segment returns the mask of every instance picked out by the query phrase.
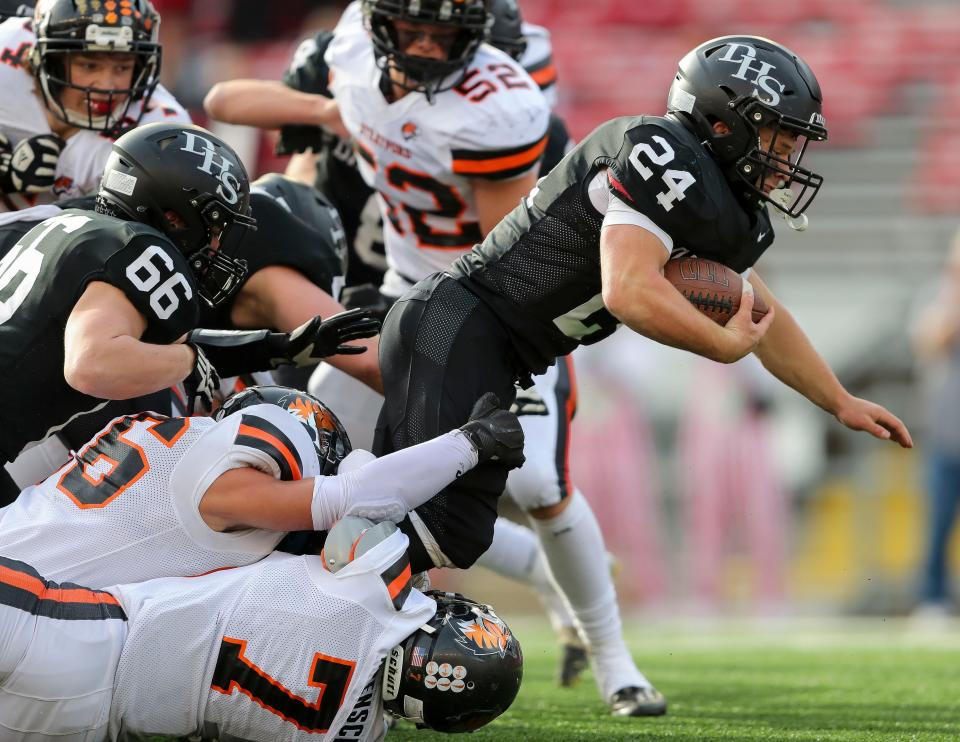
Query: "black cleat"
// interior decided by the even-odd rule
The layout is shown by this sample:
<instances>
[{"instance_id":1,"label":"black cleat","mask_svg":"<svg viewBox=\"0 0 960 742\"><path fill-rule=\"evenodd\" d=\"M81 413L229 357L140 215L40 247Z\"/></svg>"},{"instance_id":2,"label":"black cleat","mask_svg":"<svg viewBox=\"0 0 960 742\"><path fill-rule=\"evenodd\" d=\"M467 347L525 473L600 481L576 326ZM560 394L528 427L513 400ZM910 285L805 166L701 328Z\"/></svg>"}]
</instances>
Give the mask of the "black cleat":
<instances>
[{"instance_id":1,"label":"black cleat","mask_svg":"<svg viewBox=\"0 0 960 742\"><path fill-rule=\"evenodd\" d=\"M609 703L611 715L635 717L642 716L657 716L664 715L667 711L667 701L663 695L653 687L645 687L629 686L619 690L612 695Z\"/></svg>"},{"instance_id":2,"label":"black cleat","mask_svg":"<svg viewBox=\"0 0 960 742\"><path fill-rule=\"evenodd\" d=\"M562 644L562 653L559 671L559 686L564 687L571 687L577 684L588 665L587 648L577 640L576 642L566 642Z\"/></svg>"}]
</instances>

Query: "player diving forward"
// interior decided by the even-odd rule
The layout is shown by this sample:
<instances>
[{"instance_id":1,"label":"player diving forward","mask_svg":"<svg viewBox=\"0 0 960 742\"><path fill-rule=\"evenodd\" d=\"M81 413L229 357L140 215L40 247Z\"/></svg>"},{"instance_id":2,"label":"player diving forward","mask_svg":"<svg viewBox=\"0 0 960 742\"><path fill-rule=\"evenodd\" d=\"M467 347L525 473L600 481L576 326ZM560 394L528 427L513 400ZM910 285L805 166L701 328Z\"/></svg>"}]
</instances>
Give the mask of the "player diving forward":
<instances>
[{"instance_id":1,"label":"player diving forward","mask_svg":"<svg viewBox=\"0 0 960 742\"><path fill-rule=\"evenodd\" d=\"M265 125L320 123L321 111L335 129L344 124L354 139L364 180L377 189L384 221L388 269L380 291L392 300L429 272L449 267L450 261L470 248L534 185L545 143L550 112L536 85L510 57L482 44L488 17L484 3L474 0L455 6L437 2L410 4L388 0L353 3L343 15L325 55L335 101L298 94L273 84L255 104L243 92L246 80L219 91L224 107L232 99L230 121ZM600 530L586 500L566 484L565 467L557 467L557 450L564 456L568 405L553 402L571 392L568 366L563 363L540 379L539 395L557 415L548 421L530 418L545 434L528 439L538 454L529 456L536 464L513 491L533 515L550 559L560 559L554 572L577 613L584 613L580 624L597 655L616 659L595 666L602 696L615 714L648 715L664 713L666 702L633 663L621 635L619 613ZM450 544L442 549L426 535L414 539L415 563L423 567L468 567L482 551ZM424 534L443 527L438 521L425 525L415 513L405 526ZM326 395L326 369L321 369L309 388L316 394ZM576 533L570 538L557 541L555 533ZM598 555L597 560L582 560L584 552ZM442 365L446 359L437 356L431 362ZM523 543L527 557L531 539ZM462 372L450 366L450 375Z\"/></svg>"},{"instance_id":2,"label":"player diving forward","mask_svg":"<svg viewBox=\"0 0 960 742\"><path fill-rule=\"evenodd\" d=\"M655 340L727 363L753 351L772 374L850 427L909 447L913 444L904 424L883 407L847 393L787 310L778 303L754 270L748 283L772 309L760 323L751 322L752 290L746 290L739 313L723 328L701 314L663 277L662 268L672 254L694 253L746 272L773 241L770 206L799 228L822 179L800 164L807 142L826 139L820 89L809 67L790 51L770 40L747 36L715 39L698 47L682 59L670 93L668 115L619 117L602 125L575 148L474 250L456 261L448 273L438 273L417 284L398 301L386 318L381 336L381 368L386 394L384 440L394 451L460 424L478 390L493 390L501 400L512 400L514 381L539 373L581 344L599 342L622 324ZM455 551L468 564L488 547L506 474L494 461L476 469L416 511L417 519L399 526L410 534L413 569L431 564L432 553ZM571 571L604 555L580 550L574 541L564 566ZM569 540L575 529L560 514L555 533L558 541ZM593 663L602 666L620 661L593 648Z\"/></svg>"},{"instance_id":3,"label":"player diving forward","mask_svg":"<svg viewBox=\"0 0 960 742\"><path fill-rule=\"evenodd\" d=\"M371 742L384 736L383 708L420 726L447 732L473 731L505 711L516 695L522 675L522 655L518 641L490 607L446 593L423 594L412 587L406 537L392 524L347 517L331 530L323 556L274 554L252 565L189 578L165 578L95 589L50 580L25 562L0 556L0 735L5 740L96 742L157 734L255 742L349 739Z\"/></svg>"}]
</instances>

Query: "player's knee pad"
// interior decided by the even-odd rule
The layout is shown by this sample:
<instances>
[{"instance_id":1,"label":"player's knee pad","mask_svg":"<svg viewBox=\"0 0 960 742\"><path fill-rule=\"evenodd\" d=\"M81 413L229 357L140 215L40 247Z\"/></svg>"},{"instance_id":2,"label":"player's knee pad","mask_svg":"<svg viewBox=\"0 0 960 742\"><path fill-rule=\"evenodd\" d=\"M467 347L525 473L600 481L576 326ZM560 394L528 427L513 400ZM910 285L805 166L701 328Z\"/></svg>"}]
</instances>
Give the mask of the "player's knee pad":
<instances>
[{"instance_id":1,"label":"player's knee pad","mask_svg":"<svg viewBox=\"0 0 960 742\"><path fill-rule=\"evenodd\" d=\"M561 477L555 462L528 453L530 449L529 443L526 450L527 460L523 466L510 472L507 482L506 493L520 507L527 512L558 504L566 496L567 488Z\"/></svg>"}]
</instances>

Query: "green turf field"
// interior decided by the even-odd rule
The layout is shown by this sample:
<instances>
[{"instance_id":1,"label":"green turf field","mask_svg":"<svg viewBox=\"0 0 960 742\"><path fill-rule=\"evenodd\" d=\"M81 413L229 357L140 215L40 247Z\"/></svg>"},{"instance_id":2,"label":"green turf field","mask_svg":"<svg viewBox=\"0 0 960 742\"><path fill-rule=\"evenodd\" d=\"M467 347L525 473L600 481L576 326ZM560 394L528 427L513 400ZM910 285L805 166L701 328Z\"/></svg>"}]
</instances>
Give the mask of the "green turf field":
<instances>
[{"instance_id":1,"label":"green turf field","mask_svg":"<svg viewBox=\"0 0 960 742\"><path fill-rule=\"evenodd\" d=\"M589 677L573 690L557 688L553 681L555 654L547 627L520 623L514 627L525 648L525 679L519 698L507 715L469 738L471 742L582 740L780 740L919 741L960 739L960 633L935 638L906 631L901 624L861 622L825 625L751 626L650 630L635 633L629 638L643 669L670 700L669 715L656 719L615 719L607 716ZM389 739L424 741L442 736L401 727Z\"/></svg>"},{"instance_id":2,"label":"green turf field","mask_svg":"<svg viewBox=\"0 0 960 742\"><path fill-rule=\"evenodd\" d=\"M743 742L758 740L842 740L852 742L959 740L960 736L960 632L931 636L909 631L900 623L879 621L803 624L698 626L669 624L630 633L630 642L644 670L671 701L668 715L658 719L615 719L607 716L589 676L575 689L559 689L553 682L556 658L551 633L545 622L509 621L524 646L526 678L517 701L506 715L487 728L463 739L473 742L535 742L617 740L725 740ZM453 739L400 724L387 738L399 742Z\"/></svg>"}]
</instances>

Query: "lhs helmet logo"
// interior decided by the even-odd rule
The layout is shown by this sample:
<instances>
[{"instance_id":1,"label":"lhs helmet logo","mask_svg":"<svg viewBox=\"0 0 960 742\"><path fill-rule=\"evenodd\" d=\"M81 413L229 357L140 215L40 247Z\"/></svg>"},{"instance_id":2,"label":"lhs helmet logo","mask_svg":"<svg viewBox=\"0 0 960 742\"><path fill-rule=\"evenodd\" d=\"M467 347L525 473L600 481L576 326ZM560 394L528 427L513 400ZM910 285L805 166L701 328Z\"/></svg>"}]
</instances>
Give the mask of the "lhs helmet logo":
<instances>
[{"instance_id":1,"label":"lhs helmet logo","mask_svg":"<svg viewBox=\"0 0 960 742\"><path fill-rule=\"evenodd\" d=\"M754 95L762 101L770 105L776 106L781 100L781 95L787 86L768 73L777 68L772 63L756 60L756 49L751 45L739 43L729 43L719 61L726 62L738 65L737 71L731 76L751 83L755 86ZM761 90L766 96L760 95ZM742 56L738 56L742 49Z\"/></svg>"},{"instance_id":2,"label":"lhs helmet logo","mask_svg":"<svg viewBox=\"0 0 960 742\"><path fill-rule=\"evenodd\" d=\"M216 189L216 194L225 200L228 204L233 205L239 201L240 193L240 182L236 175L231 171L232 163L225 157L217 153L214 144L207 138L191 131L183 131L188 142L180 150L203 157L203 162L196 168L199 170L218 179L219 183ZM198 150L198 143L202 143L203 148ZM215 167L217 173L212 172Z\"/></svg>"}]
</instances>

